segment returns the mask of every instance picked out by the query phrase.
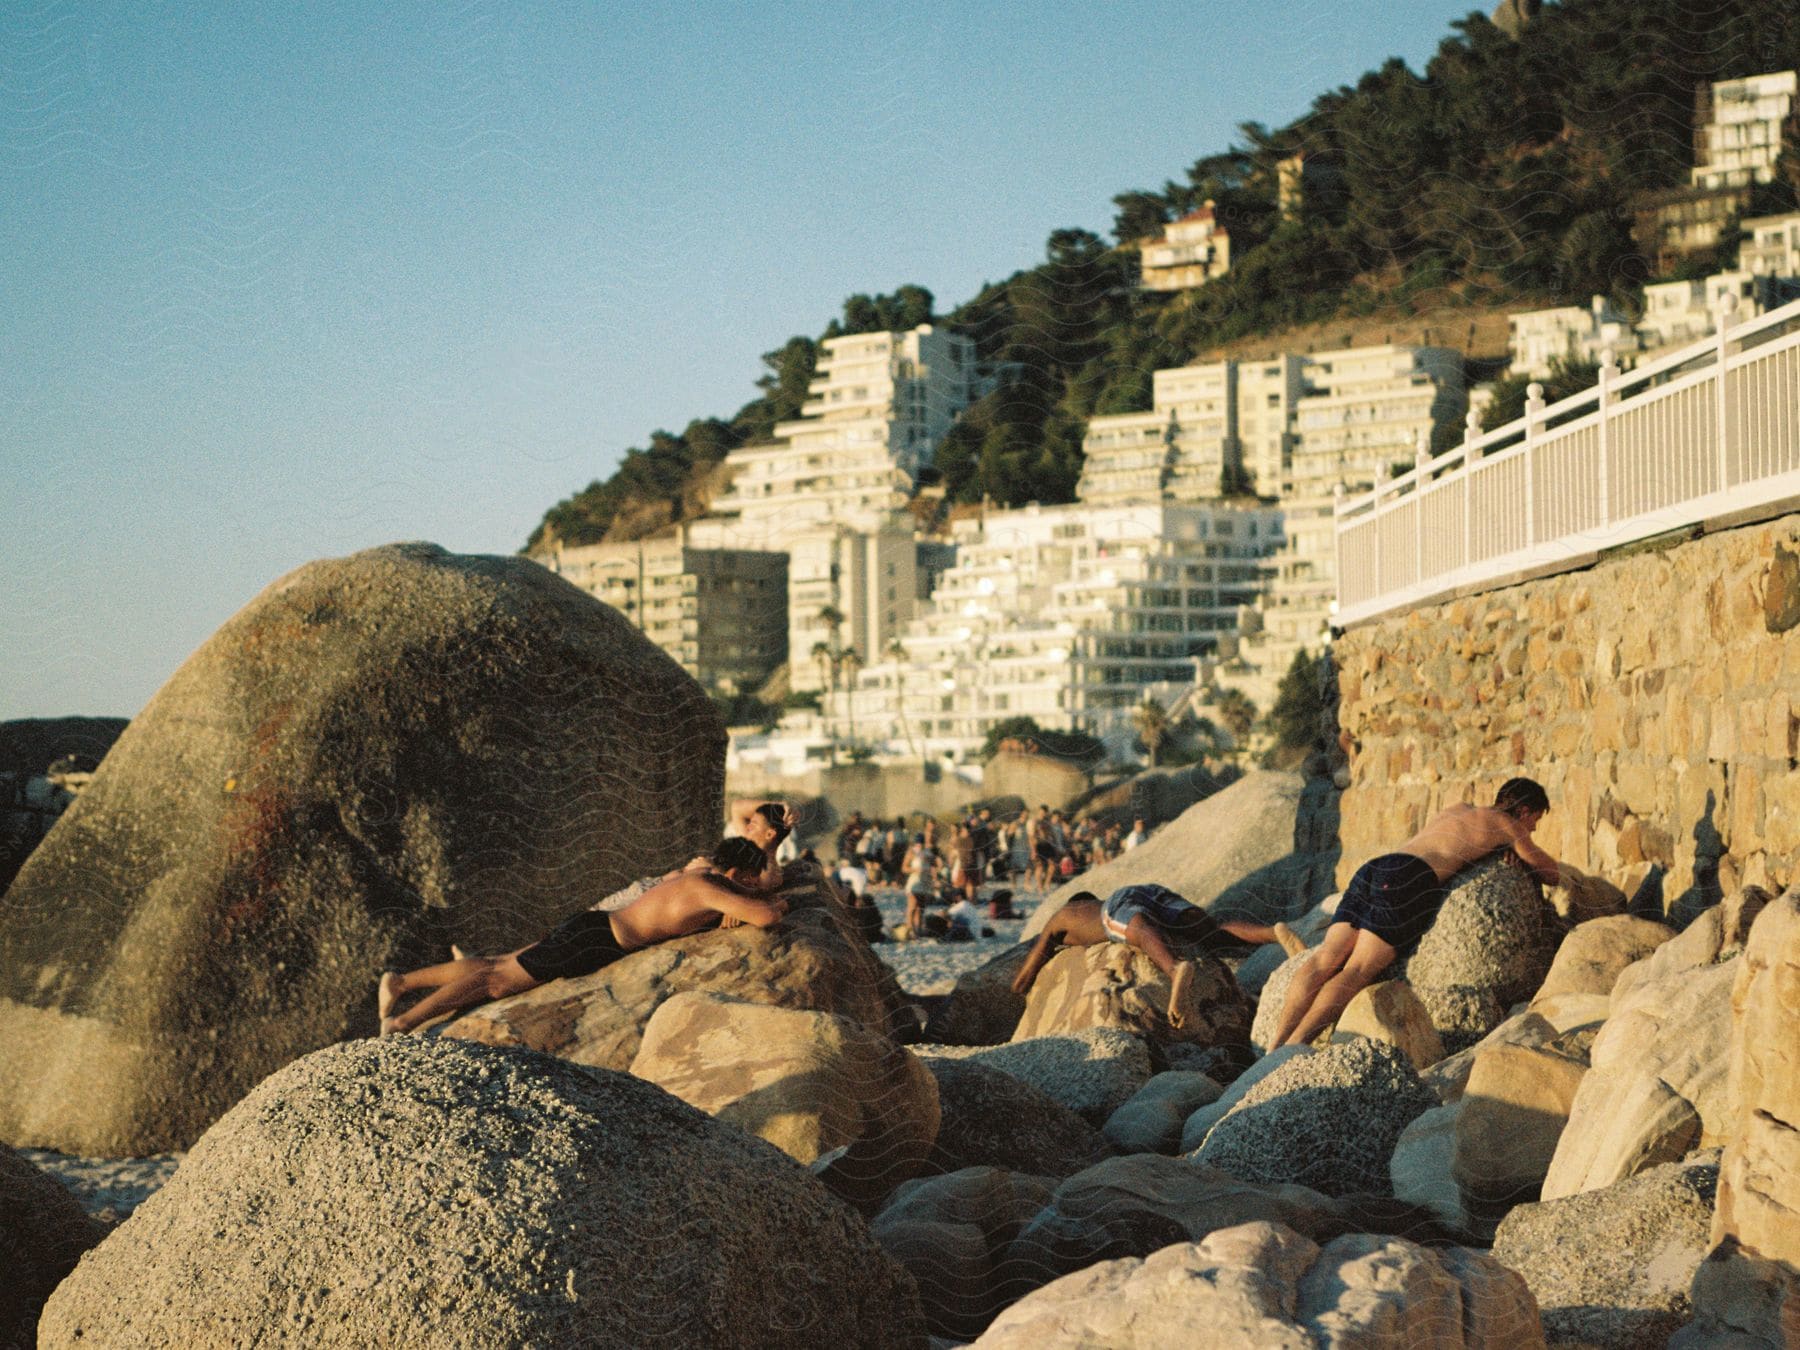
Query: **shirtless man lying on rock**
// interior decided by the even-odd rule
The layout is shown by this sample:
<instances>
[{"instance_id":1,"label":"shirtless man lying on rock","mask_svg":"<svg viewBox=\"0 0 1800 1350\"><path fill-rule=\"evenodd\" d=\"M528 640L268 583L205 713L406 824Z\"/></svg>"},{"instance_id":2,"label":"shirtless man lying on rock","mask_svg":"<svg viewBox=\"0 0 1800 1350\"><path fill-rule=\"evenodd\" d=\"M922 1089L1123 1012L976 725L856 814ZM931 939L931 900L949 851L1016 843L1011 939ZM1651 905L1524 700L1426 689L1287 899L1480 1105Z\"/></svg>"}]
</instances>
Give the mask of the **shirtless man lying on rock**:
<instances>
[{"instance_id":1,"label":"shirtless man lying on rock","mask_svg":"<svg viewBox=\"0 0 1800 1350\"><path fill-rule=\"evenodd\" d=\"M768 861L764 849L749 837L724 839L707 860L709 870L686 869L671 874L618 911L586 909L569 918L535 944L499 957L467 956L411 972L384 972L377 987L381 1035L409 1032L435 1017L527 991L551 980L591 974L634 951L723 924L773 925L788 912L786 899L759 897ZM404 995L422 990L432 991L403 1013L394 1012Z\"/></svg>"},{"instance_id":2,"label":"shirtless man lying on rock","mask_svg":"<svg viewBox=\"0 0 1800 1350\"><path fill-rule=\"evenodd\" d=\"M1503 784L1490 808L1459 804L1437 814L1398 850L1364 863L1346 888L1324 940L1292 977L1270 1051L1290 1044L1307 1044L1339 1016L1352 999L1400 956L1410 955L1433 924L1446 896L1445 882L1464 866L1506 849L1539 880L1550 885L1566 884L1574 874L1540 848L1530 836L1550 805L1544 788L1528 778L1514 778Z\"/></svg>"},{"instance_id":3,"label":"shirtless man lying on rock","mask_svg":"<svg viewBox=\"0 0 1800 1350\"><path fill-rule=\"evenodd\" d=\"M1092 892L1077 892L1051 917L1029 953L1012 986L1015 993L1025 995L1058 947L1088 947L1112 941L1127 944L1146 954L1171 981L1171 996L1167 1015L1170 1025L1178 1029L1198 1015L1192 1005L1196 972L1193 960L1177 957L1175 947L1214 952L1232 945L1233 940L1253 944L1279 942L1291 957L1304 949L1304 944L1284 923L1270 926L1235 920L1219 922L1172 890L1152 883L1119 888L1103 903Z\"/></svg>"}]
</instances>

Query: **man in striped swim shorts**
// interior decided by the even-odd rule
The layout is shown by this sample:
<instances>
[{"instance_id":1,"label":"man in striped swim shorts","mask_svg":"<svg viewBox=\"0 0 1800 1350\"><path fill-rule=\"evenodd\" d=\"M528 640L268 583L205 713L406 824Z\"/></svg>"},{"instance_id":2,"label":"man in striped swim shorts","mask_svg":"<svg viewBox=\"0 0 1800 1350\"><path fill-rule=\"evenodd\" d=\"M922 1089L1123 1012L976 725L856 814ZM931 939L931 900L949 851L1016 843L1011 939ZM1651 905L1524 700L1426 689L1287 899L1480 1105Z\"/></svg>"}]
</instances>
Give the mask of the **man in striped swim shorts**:
<instances>
[{"instance_id":1,"label":"man in striped swim shorts","mask_svg":"<svg viewBox=\"0 0 1800 1350\"><path fill-rule=\"evenodd\" d=\"M1016 993L1026 995L1043 967L1060 947L1087 947L1111 941L1129 945L1145 953L1172 982L1168 1016L1171 1027L1180 1028L1196 1015L1191 1005L1195 971L1192 960L1178 954L1181 950L1215 953L1236 943L1259 944L1278 941L1292 956L1305 947L1285 924L1269 926L1239 920L1217 921L1168 887L1148 883L1128 886L1113 892L1103 904L1092 892L1077 892L1052 916L1036 940L1012 986Z\"/></svg>"}]
</instances>

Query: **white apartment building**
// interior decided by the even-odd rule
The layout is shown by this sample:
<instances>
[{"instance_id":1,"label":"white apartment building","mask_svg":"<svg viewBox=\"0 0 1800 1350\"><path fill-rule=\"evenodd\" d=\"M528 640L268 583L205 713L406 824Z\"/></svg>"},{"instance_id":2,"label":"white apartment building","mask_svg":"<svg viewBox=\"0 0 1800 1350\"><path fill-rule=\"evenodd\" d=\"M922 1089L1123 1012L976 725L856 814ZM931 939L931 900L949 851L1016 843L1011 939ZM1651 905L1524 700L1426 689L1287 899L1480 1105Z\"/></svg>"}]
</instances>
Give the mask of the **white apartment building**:
<instances>
[{"instance_id":1,"label":"white apartment building","mask_svg":"<svg viewBox=\"0 0 1800 1350\"><path fill-rule=\"evenodd\" d=\"M788 557L778 552L694 548L681 533L668 537L621 543L553 548L535 560L624 614L647 637L711 692L734 693L755 691L785 659L788 610Z\"/></svg>"},{"instance_id":2,"label":"white apartment building","mask_svg":"<svg viewBox=\"0 0 1800 1350\"><path fill-rule=\"evenodd\" d=\"M800 418L775 425L775 443L742 447L726 457L731 487L712 504L710 517L692 527L696 542L716 546L784 549L789 539L821 525L876 529L908 500L918 470L930 464L937 447L963 410L992 386L977 369L973 339L926 324L906 333L854 334L826 340Z\"/></svg>"},{"instance_id":3,"label":"white apartment building","mask_svg":"<svg viewBox=\"0 0 1800 1350\"><path fill-rule=\"evenodd\" d=\"M1692 185L1706 190L1772 182L1783 145L1784 126L1793 112L1797 87L1797 72L1789 70L1714 83L1697 98L1694 166L1691 171Z\"/></svg>"},{"instance_id":4,"label":"white apartment building","mask_svg":"<svg viewBox=\"0 0 1800 1350\"><path fill-rule=\"evenodd\" d=\"M1398 462L1412 463L1422 435L1428 442L1436 427L1460 425L1467 403L1461 353L1449 348L1384 345L1308 354L1304 371L1307 391L1295 404L1295 442L1284 498L1326 499L1341 482L1352 490L1372 485L1378 474Z\"/></svg>"},{"instance_id":5,"label":"white apartment building","mask_svg":"<svg viewBox=\"0 0 1800 1350\"><path fill-rule=\"evenodd\" d=\"M690 526L695 543L779 550L790 557L787 645L790 687L798 692L828 689L846 662L867 661L879 653L913 611L921 588L917 545L906 509L918 470L930 464L938 445L967 406L992 386L977 368L973 339L926 324L909 332L848 335L826 340L800 417L775 426L776 442L737 449L727 459L731 487L712 504L712 515ZM820 662L813 651L821 645L835 656Z\"/></svg>"},{"instance_id":6,"label":"white apartment building","mask_svg":"<svg viewBox=\"0 0 1800 1350\"><path fill-rule=\"evenodd\" d=\"M1283 356L1266 362L1242 363L1227 361L1158 370L1153 373L1153 408L1147 412L1092 417L1084 441L1084 464L1076 495L1081 501L1102 505L1165 500L1195 502L1219 499L1227 468L1248 473L1255 488L1271 496L1279 490L1291 443L1289 427L1295 403L1303 389L1301 357Z\"/></svg>"},{"instance_id":7,"label":"white apartment building","mask_svg":"<svg viewBox=\"0 0 1800 1350\"><path fill-rule=\"evenodd\" d=\"M1738 270L1788 281L1800 280L1800 212L1746 219L1739 223L1746 236L1739 247Z\"/></svg>"},{"instance_id":8,"label":"white apartment building","mask_svg":"<svg viewBox=\"0 0 1800 1350\"><path fill-rule=\"evenodd\" d=\"M1208 200L1199 208L1167 226L1161 238L1147 241L1141 249L1141 283L1144 289L1158 291L1175 291L1197 287L1225 273L1230 265L1230 233L1216 221L1213 201Z\"/></svg>"},{"instance_id":9,"label":"white apartment building","mask_svg":"<svg viewBox=\"0 0 1800 1350\"><path fill-rule=\"evenodd\" d=\"M1789 289L1777 276L1732 270L1693 280L1646 284L1644 288L1644 313L1636 328L1646 349L1652 351L1693 342L1715 331L1719 303L1726 293L1737 297L1736 320L1760 314L1780 303Z\"/></svg>"},{"instance_id":10,"label":"white apartment building","mask_svg":"<svg viewBox=\"0 0 1800 1350\"><path fill-rule=\"evenodd\" d=\"M1639 337L1627 318L1604 297L1595 295L1588 307L1568 306L1509 314L1511 372L1539 378L1550 376L1553 363L1600 362L1604 351L1610 347L1619 358L1639 348Z\"/></svg>"},{"instance_id":11,"label":"white apartment building","mask_svg":"<svg viewBox=\"0 0 1800 1350\"><path fill-rule=\"evenodd\" d=\"M958 524L957 561L898 641L901 654L867 665L828 701L827 720L836 735L919 757L969 753L980 745L989 726L1010 716L1029 715L1045 728L1105 734L1129 725L1131 712L1149 693L1164 696L1194 680L1195 658L1210 653L1259 591L1262 562L1281 542L1280 512L1273 507L1149 502L1130 505L1031 507Z\"/></svg>"}]
</instances>

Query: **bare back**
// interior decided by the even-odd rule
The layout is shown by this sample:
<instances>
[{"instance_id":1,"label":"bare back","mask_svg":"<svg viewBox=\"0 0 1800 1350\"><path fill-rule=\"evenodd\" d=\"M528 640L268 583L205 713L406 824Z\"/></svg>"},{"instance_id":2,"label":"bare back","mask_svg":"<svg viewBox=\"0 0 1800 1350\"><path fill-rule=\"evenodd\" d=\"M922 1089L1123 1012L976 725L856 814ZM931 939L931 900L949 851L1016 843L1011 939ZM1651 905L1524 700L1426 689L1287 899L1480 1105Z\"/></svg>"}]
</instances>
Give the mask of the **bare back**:
<instances>
[{"instance_id":1,"label":"bare back","mask_svg":"<svg viewBox=\"0 0 1800 1350\"><path fill-rule=\"evenodd\" d=\"M1418 857L1432 867L1439 880L1443 881L1465 866L1500 849L1515 845L1524 831L1517 820L1497 808L1460 804L1441 811L1396 851Z\"/></svg>"},{"instance_id":2,"label":"bare back","mask_svg":"<svg viewBox=\"0 0 1800 1350\"><path fill-rule=\"evenodd\" d=\"M622 946L631 950L712 927L722 916L746 904L760 904L721 883L716 873L682 871L657 884L628 905L611 913L613 929Z\"/></svg>"}]
</instances>

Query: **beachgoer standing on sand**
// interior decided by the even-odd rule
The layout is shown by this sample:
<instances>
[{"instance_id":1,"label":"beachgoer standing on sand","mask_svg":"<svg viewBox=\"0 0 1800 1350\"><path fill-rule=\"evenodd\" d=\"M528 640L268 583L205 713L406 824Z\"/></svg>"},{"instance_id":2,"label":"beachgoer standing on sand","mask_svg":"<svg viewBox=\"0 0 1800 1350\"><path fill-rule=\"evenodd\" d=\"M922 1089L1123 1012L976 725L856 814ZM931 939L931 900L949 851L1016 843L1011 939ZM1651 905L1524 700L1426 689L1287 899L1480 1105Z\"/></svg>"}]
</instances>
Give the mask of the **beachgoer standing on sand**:
<instances>
[{"instance_id":1,"label":"beachgoer standing on sand","mask_svg":"<svg viewBox=\"0 0 1800 1350\"><path fill-rule=\"evenodd\" d=\"M1212 952L1230 946L1233 940L1251 944L1278 943L1292 956L1305 949L1303 942L1284 924L1264 925L1243 921L1217 921L1170 889L1156 884L1140 884L1117 889L1103 904L1092 892L1077 892L1050 919L1032 947L1012 986L1015 993L1028 994L1042 968L1061 946L1086 947L1110 942L1126 943L1147 955L1172 982L1168 1021L1178 1029L1198 1012L1192 1006L1195 970L1193 961L1176 956L1175 947Z\"/></svg>"},{"instance_id":2,"label":"beachgoer standing on sand","mask_svg":"<svg viewBox=\"0 0 1800 1350\"><path fill-rule=\"evenodd\" d=\"M562 923L537 943L500 957L467 957L405 973L385 972L378 983L378 1011L382 1035L407 1032L437 1016L526 991L551 980L590 974L636 950L727 922L769 927L788 911L785 898L759 898L751 893L764 865L764 851L747 838L725 839L711 855L714 872L675 872L618 911L584 910ZM422 990L434 991L403 1013L394 1012L403 995Z\"/></svg>"},{"instance_id":3,"label":"beachgoer standing on sand","mask_svg":"<svg viewBox=\"0 0 1800 1350\"><path fill-rule=\"evenodd\" d=\"M1368 985L1399 956L1410 955L1434 921L1446 895L1444 883L1463 866L1506 848L1543 883L1562 884L1570 873L1532 840L1532 832L1550 806L1545 790L1531 779L1514 778L1501 787L1491 808L1460 804L1443 810L1398 850L1364 863L1346 889L1325 939L1293 976L1270 1049L1311 1042Z\"/></svg>"}]
</instances>

